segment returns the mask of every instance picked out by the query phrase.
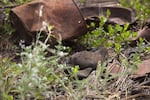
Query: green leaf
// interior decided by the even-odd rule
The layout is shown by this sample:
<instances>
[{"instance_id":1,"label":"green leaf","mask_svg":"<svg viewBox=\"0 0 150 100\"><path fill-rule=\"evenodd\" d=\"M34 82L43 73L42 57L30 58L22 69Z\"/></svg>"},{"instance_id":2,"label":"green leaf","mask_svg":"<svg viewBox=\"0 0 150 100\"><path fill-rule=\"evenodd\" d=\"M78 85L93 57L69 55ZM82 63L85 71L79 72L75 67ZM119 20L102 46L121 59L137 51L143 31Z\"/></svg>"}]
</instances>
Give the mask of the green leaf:
<instances>
[{"instance_id":1,"label":"green leaf","mask_svg":"<svg viewBox=\"0 0 150 100\"><path fill-rule=\"evenodd\" d=\"M133 68L133 72L137 71L138 68L137 65L133 65L132 70Z\"/></svg>"},{"instance_id":2,"label":"green leaf","mask_svg":"<svg viewBox=\"0 0 150 100\"><path fill-rule=\"evenodd\" d=\"M121 37L125 40L128 40L130 36L131 33L129 31L125 31L127 32L121 33Z\"/></svg>"},{"instance_id":3,"label":"green leaf","mask_svg":"<svg viewBox=\"0 0 150 100\"><path fill-rule=\"evenodd\" d=\"M100 16L100 21L99 26L102 27L103 27L107 20L107 18L103 16Z\"/></svg>"},{"instance_id":4,"label":"green leaf","mask_svg":"<svg viewBox=\"0 0 150 100\"><path fill-rule=\"evenodd\" d=\"M111 25L108 26L108 31L110 36L113 36L114 32L113 26Z\"/></svg>"},{"instance_id":5,"label":"green leaf","mask_svg":"<svg viewBox=\"0 0 150 100\"><path fill-rule=\"evenodd\" d=\"M150 47L147 47L147 49L150 53Z\"/></svg>"},{"instance_id":6,"label":"green leaf","mask_svg":"<svg viewBox=\"0 0 150 100\"><path fill-rule=\"evenodd\" d=\"M117 32L122 32L123 28L124 27L122 27L118 24L115 25L115 30L119 31Z\"/></svg>"},{"instance_id":7,"label":"green leaf","mask_svg":"<svg viewBox=\"0 0 150 100\"><path fill-rule=\"evenodd\" d=\"M112 47L112 41L107 41L106 46L107 47L109 48Z\"/></svg>"},{"instance_id":8,"label":"green leaf","mask_svg":"<svg viewBox=\"0 0 150 100\"><path fill-rule=\"evenodd\" d=\"M118 55L121 51L121 45L119 43L115 43L115 50Z\"/></svg>"},{"instance_id":9,"label":"green leaf","mask_svg":"<svg viewBox=\"0 0 150 100\"><path fill-rule=\"evenodd\" d=\"M13 100L13 96L12 95L4 94L3 92L3 98L6 98L3 100Z\"/></svg>"},{"instance_id":10,"label":"green leaf","mask_svg":"<svg viewBox=\"0 0 150 100\"><path fill-rule=\"evenodd\" d=\"M127 31L127 30L129 27L129 23L125 24L124 27L123 32Z\"/></svg>"},{"instance_id":11,"label":"green leaf","mask_svg":"<svg viewBox=\"0 0 150 100\"><path fill-rule=\"evenodd\" d=\"M111 13L109 9L107 9L106 14L107 19L111 14Z\"/></svg>"},{"instance_id":12,"label":"green leaf","mask_svg":"<svg viewBox=\"0 0 150 100\"><path fill-rule=\"evenodd\" d=\"M93 21L92 23L91 21L90 26L94 28L95 27L95 23Z\"/></svg>"},{"instance_id":13,"label":"green leaf","mask_svg":"<svg viewBox=\"0 0 150 100\"><path fill-rule=\"evenodd\" d=\"M72 74L77 74L79 70L79 66L75 66L72 71L74 73Z\"/></svg>"}]
</instances>

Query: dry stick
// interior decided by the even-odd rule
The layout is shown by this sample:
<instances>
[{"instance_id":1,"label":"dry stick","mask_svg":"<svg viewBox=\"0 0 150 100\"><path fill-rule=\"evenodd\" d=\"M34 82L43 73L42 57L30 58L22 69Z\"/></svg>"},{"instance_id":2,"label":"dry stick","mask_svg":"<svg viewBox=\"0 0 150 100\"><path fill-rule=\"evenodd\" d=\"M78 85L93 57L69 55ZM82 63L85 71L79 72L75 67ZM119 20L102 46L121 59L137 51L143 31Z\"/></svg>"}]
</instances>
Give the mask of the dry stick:
<instances>
[{"instance_id":1,"label":"dry stick","mask_svg":"<svg viewBox=\"0 0 150 100\"><path fill-rule=\"evenodd\" d=\"M150 96L150 95L141 93L137 94L130 96L126 98L121 99L123 100L126 100L135 98L141 96Z\"/></svg>"},{"instance_id":2,"label":"dry stick","mask_svg":"<svg viewBox=\"0 0 150 100\"><path fill-rule=\"evenodd\" d=\"M141 82L143 83L139 84L140 86L150 83L150 81L144 81L146 82Z\"/></svg>"},{"instance_id":3,"label":"dry stick","mask_svg":"<svg viewBox=\"0 0 150 100\"><path fill-rule=\"evenodd\" d=\"M133 88L142 89L150 89L150 86L136 86Z\"/></svg>"}]
</instances>

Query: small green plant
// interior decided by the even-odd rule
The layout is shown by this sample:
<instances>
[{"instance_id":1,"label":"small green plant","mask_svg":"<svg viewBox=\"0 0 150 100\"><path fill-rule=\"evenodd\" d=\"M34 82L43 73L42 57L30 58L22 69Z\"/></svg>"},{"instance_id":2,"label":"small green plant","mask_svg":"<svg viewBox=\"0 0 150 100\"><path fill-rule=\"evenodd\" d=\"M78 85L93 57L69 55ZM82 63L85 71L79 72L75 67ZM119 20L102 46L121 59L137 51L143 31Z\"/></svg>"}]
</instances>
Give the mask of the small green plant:
<instances>
[{"instance_id":1,"label":"small green plant","mask_svg":"<svg viewBox=\"0 0 150 100\"><path fill-rule=\"evenodd\" d=\"M69 92L74 92L73 88L72 83L78 71L78 67L70 67L65 64L60 64L59 62L63 56L65 56L67 52L65 53L61 50L63 49L64 51L66 47L61 46L57 46L55 50L52 50L54 54L53 56L47 57L46 56L46 50L49 46L43 43L44 42L37 41L36 44L29 46L26 47L22 46L23 51L19 54L21 57L21 61L22 62L18 63L13 62L8 59L3 59L0 63L1 64L0 69L1 73L0 74L0 86L4 87L0 89L1 99L4 100L8 99L9 100L19 99L20 100L25 100L33 98L36 100L39 99L54 99L55 96L56 98L56 93L55 93L57 90L66 91L67 94L73 94ZM69 72L69 77L65 72L65 70L68 70L71 69ZM70 97L75 98L78 96L70 95Z\"/></svg>"},{"instance_id":2,"label":"small green plant","mask_svg":"<svg viewBox=\"0 0 150 100\"><path fill-rule=\"evenodd\" d=\"M17 67L15 66L17 66L16 63L12 62L11 62L9 58L3 58L5 59L1 59L0 62L0 88L1 86L0 93L0 99L3 100L13 100L13 96L9 93L15 89L13 89L14 85L13 83L15 78L15 76L14 72L15 74L14 70L15 71Z\"/></svg>"},{"instance_id":3,"label":"small green plant","mask_svg":"<svg viewBox=\"0 0 150 100\"><path fill-rule=\"evenodd\" d=\"M94 30L93 31L86 34L85 36L81 37L81 43L85 44L86 46L87 44L87 48L97 48L101 46L107 47L108 48L112 48L114 47L116 52L119 53L120 53L122 48L124 47L122 46L127 46L129 45L129 41L134 37L135 37L137 33L135 32L133 32L129 30L128 31L129 25L128 23L123 26L117 25L119 24L113 25L108 25L107 30L109 31L104 30L104 25L107 20L107 18L106 18L102 16L101 15L100 20L99 27ZM94 26L94 23L92 23L92 26Z\"/></svg>"}]
</instances>

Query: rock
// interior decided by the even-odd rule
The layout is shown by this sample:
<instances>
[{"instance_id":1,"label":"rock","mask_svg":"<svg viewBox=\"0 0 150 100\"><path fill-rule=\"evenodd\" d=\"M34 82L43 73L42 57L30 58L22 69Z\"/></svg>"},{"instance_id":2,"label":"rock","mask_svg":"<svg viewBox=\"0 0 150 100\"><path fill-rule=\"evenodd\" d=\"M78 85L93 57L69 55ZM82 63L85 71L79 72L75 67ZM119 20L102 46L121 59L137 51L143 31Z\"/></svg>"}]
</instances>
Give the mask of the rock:
<instances>
[{"instance_id":1,"label":"rock","mask_svg":"<svg viewBox=\"0 0 150 100\"><path fill-rule=\"evenodd\" d=\"M107 53L107 49L106 48L102 48L94 52L90 51L84 51L78 52L74 54L68 59L68 63L74 65L79 65L80 70L87 68L97 69L96 68L99 61L104 62L106 59Z\"/></svg>"},{"instance_id":2,"label":"rock","mask_svg":"<svg viewBox=\"0 0 150 100\"><path fill-rule=\"evenodd\" d=\"M142 61L142 63L138 64L137 65L137 70L136 71L132 71L132 68L129 68L128 70L130 73L130 78L134 79L137 78L143 77L150 73L150 66L149 68L150 63L150 59L149 59ZM123 67L118 65L118 64L114 62L110 64L109 63L108 68L110 72L110 74L118 74L124 71L124 68ZM125 65L124 67L126 67Z\"/></svg>"},{"instance_id":3,"label":"rock","mask_svg":"<svg viewBox=\"0 0 150 100\"><path fill-rule=\"evenodd\" d=\"M83 15L85 19L86 20L88 21L92 19L90 18L99 18L100 15L106 16L107 9L108 10L109 10L111 14L110 15L107 22L108 23L124 25L124 24L128 23L132 24L131 23L135 22L135 12L132 10L127 8L115 6L106 7L108 6L101 7L99 6L93 6L91 7L86 7L80 8Z\"/></svg>"},{"instance_id":4,"label":"rock","mask_svg":"<svg viewBox=\"0 0 150 100\"><path fill-rule=\"evenodd\" d=\"M90 74L92 72L92 68L86 68L82 70L79 70L78 74L77 75L78 78L80 79L87 78Z\"/></svg>"},{"instance_id":5,"label":"rock","mask_svg":"<svg viewBox=\"0 0 150 100\"><path fill-rule=\"evenodd\" d=\"M125 25L128 21L129 20L118 18L120 17L114 17L116 18L112 18L108 19L108 23L117 24L121 25Z\"/></svg>"},{"instance_id":6,"label":"rock","mask_svg":"<svg viewBox=\"0 0 150 100\"><path fill-rule=\"evenodd\" d=\"M77 73L77 77L80 79L87 78L93 70L95 70L97 67L98 62L101 63L103 63L107 58L108 53L106 48L100 48L100 49L94 52L90 51L83 51L75 53L68 58L67 60L67 64L71 65L72 66L78 65L79 67L79 72Z\"/></svg>"},{"instance_id":7,"label":"rock","mask_svg":"<svg viewBox=\"0 0 150 100\"><path fill-rule=\"evenodd\" d=\"M108 69L111 75L112 74L117 74L122 72L123 71L123 67L119 66L116 62L113 62L108 65Z\"/></svg>"},{"instance_id":8,"label":"rock","mask_svg":"<svg viewBox=\"0 0 150 100\"><path fill-rule=\"evenodd\" d=\"M132 78L137 78L147 76L145 75L150 73L150 65L149 67L150 63L150 59L146 59L148 60L141 61L143 62L137 65L138 68L137 71L130 76Z\"/></svg>"},{"instance_id":9,"label":"rock","mask_svg":"<svg viewBox=\"0 0 150 100\"><path fill-rule=\"evenodd\" d=\"M139 41L140 38L144 38L147 42L150 42L150 28L145 27L145 28L142 29L138 31L138 34L136 38L131 41L130 46L134 47L135 46L136 46L138 41Z\"/></svg>"},{"instance_id":10,"label":"rock","mask_svg":"<svg viewBox=\"0 0 150 100\"><path fill-rule=\"evenodd\" d=\"M81 0L75 0L76 3L81 7L94 6L99 6L97 5L106 6L115 6L119 4L119 0L85 0L81 2L79 1Z\"/></svg>"},{"instance_id":11,"label":"rock","mask_svg":"<svg viewBox=\"0 0 150 100\"><path fill-rule=\"evenodd\" d=\"M137 41L139 38L143 38L146 39L149 43L150 41L150 28L143 28L143 29L138 31L138 35L136 39Z\"/></svg>"},{"instance_id":12,"label":"rock","mask_svg":"<svg viewBox=\"0 0 150 100\"><path fill-rule=\"evenodd\" d=\"M52 34L58 39L61 37L62 40L65 40L74 38L81 35L85 34L87 30L86 27L86 25L84 19L81 14L78 8L74 2L72 1L74 0L36 0L29 2L29 3L18 6L12 9L11 10L10 14L10 18L14 27L15 27L20 36L26 41L28 41L31 39L35 38L37 32L42 32L47 37L48 34ZM52 33L48 29L50 25L53 26Z\"/></svg>"}]
</instances>

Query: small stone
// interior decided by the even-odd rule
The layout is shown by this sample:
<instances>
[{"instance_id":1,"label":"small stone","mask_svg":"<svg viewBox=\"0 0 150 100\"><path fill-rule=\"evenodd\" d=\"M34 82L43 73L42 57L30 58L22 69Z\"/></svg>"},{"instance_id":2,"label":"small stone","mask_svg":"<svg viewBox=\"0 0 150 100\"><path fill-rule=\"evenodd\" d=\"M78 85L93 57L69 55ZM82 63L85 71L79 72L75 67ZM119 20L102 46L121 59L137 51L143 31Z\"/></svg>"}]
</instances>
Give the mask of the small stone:
<instances>
[{"instance_id":1,"label":"small stone","mask_svg":"<svg viewBox=\"0 0 150 100\"><path fill-rule=\"evenodd\" d=\"M90 74L91 72L97 68L97 64L100 62L101 63L105 61L107 57L108 53L106 48L100 48L100 49L94 52L90 51L83 51L75 53L76 54L71 55L67 62L69 64L74 66L77 65L79 66L79 71L77 75L79 79L87 78Z\"/></svg>"},{"instance_id":2,"label":"small stone","mask_svg":"<svg viewBox=\"0 0 150 100\"><path fill-rule=\"evenodd\" d=\"M99 62L104 62L106 59L106 57L108 53L106 48L102 48L94 52L90 51L84 51L78 52L74 54L69 58L68 63L74 65L79 65L80 70L87 68L89 68L96 69L97 65L98 62L101 61Z\"/></svg>"},{"instance_id":3,"label":"small stone","mask_svg":"<svg viewBox=\"0 0 150 100\"><path fill-rule=\"evenodd\" d=\"M92 72L92 68L86 68L82 70L79 70L78 74L77 75L79 79L87 78L90 74Z\"/></svg>"}]
</instances>

